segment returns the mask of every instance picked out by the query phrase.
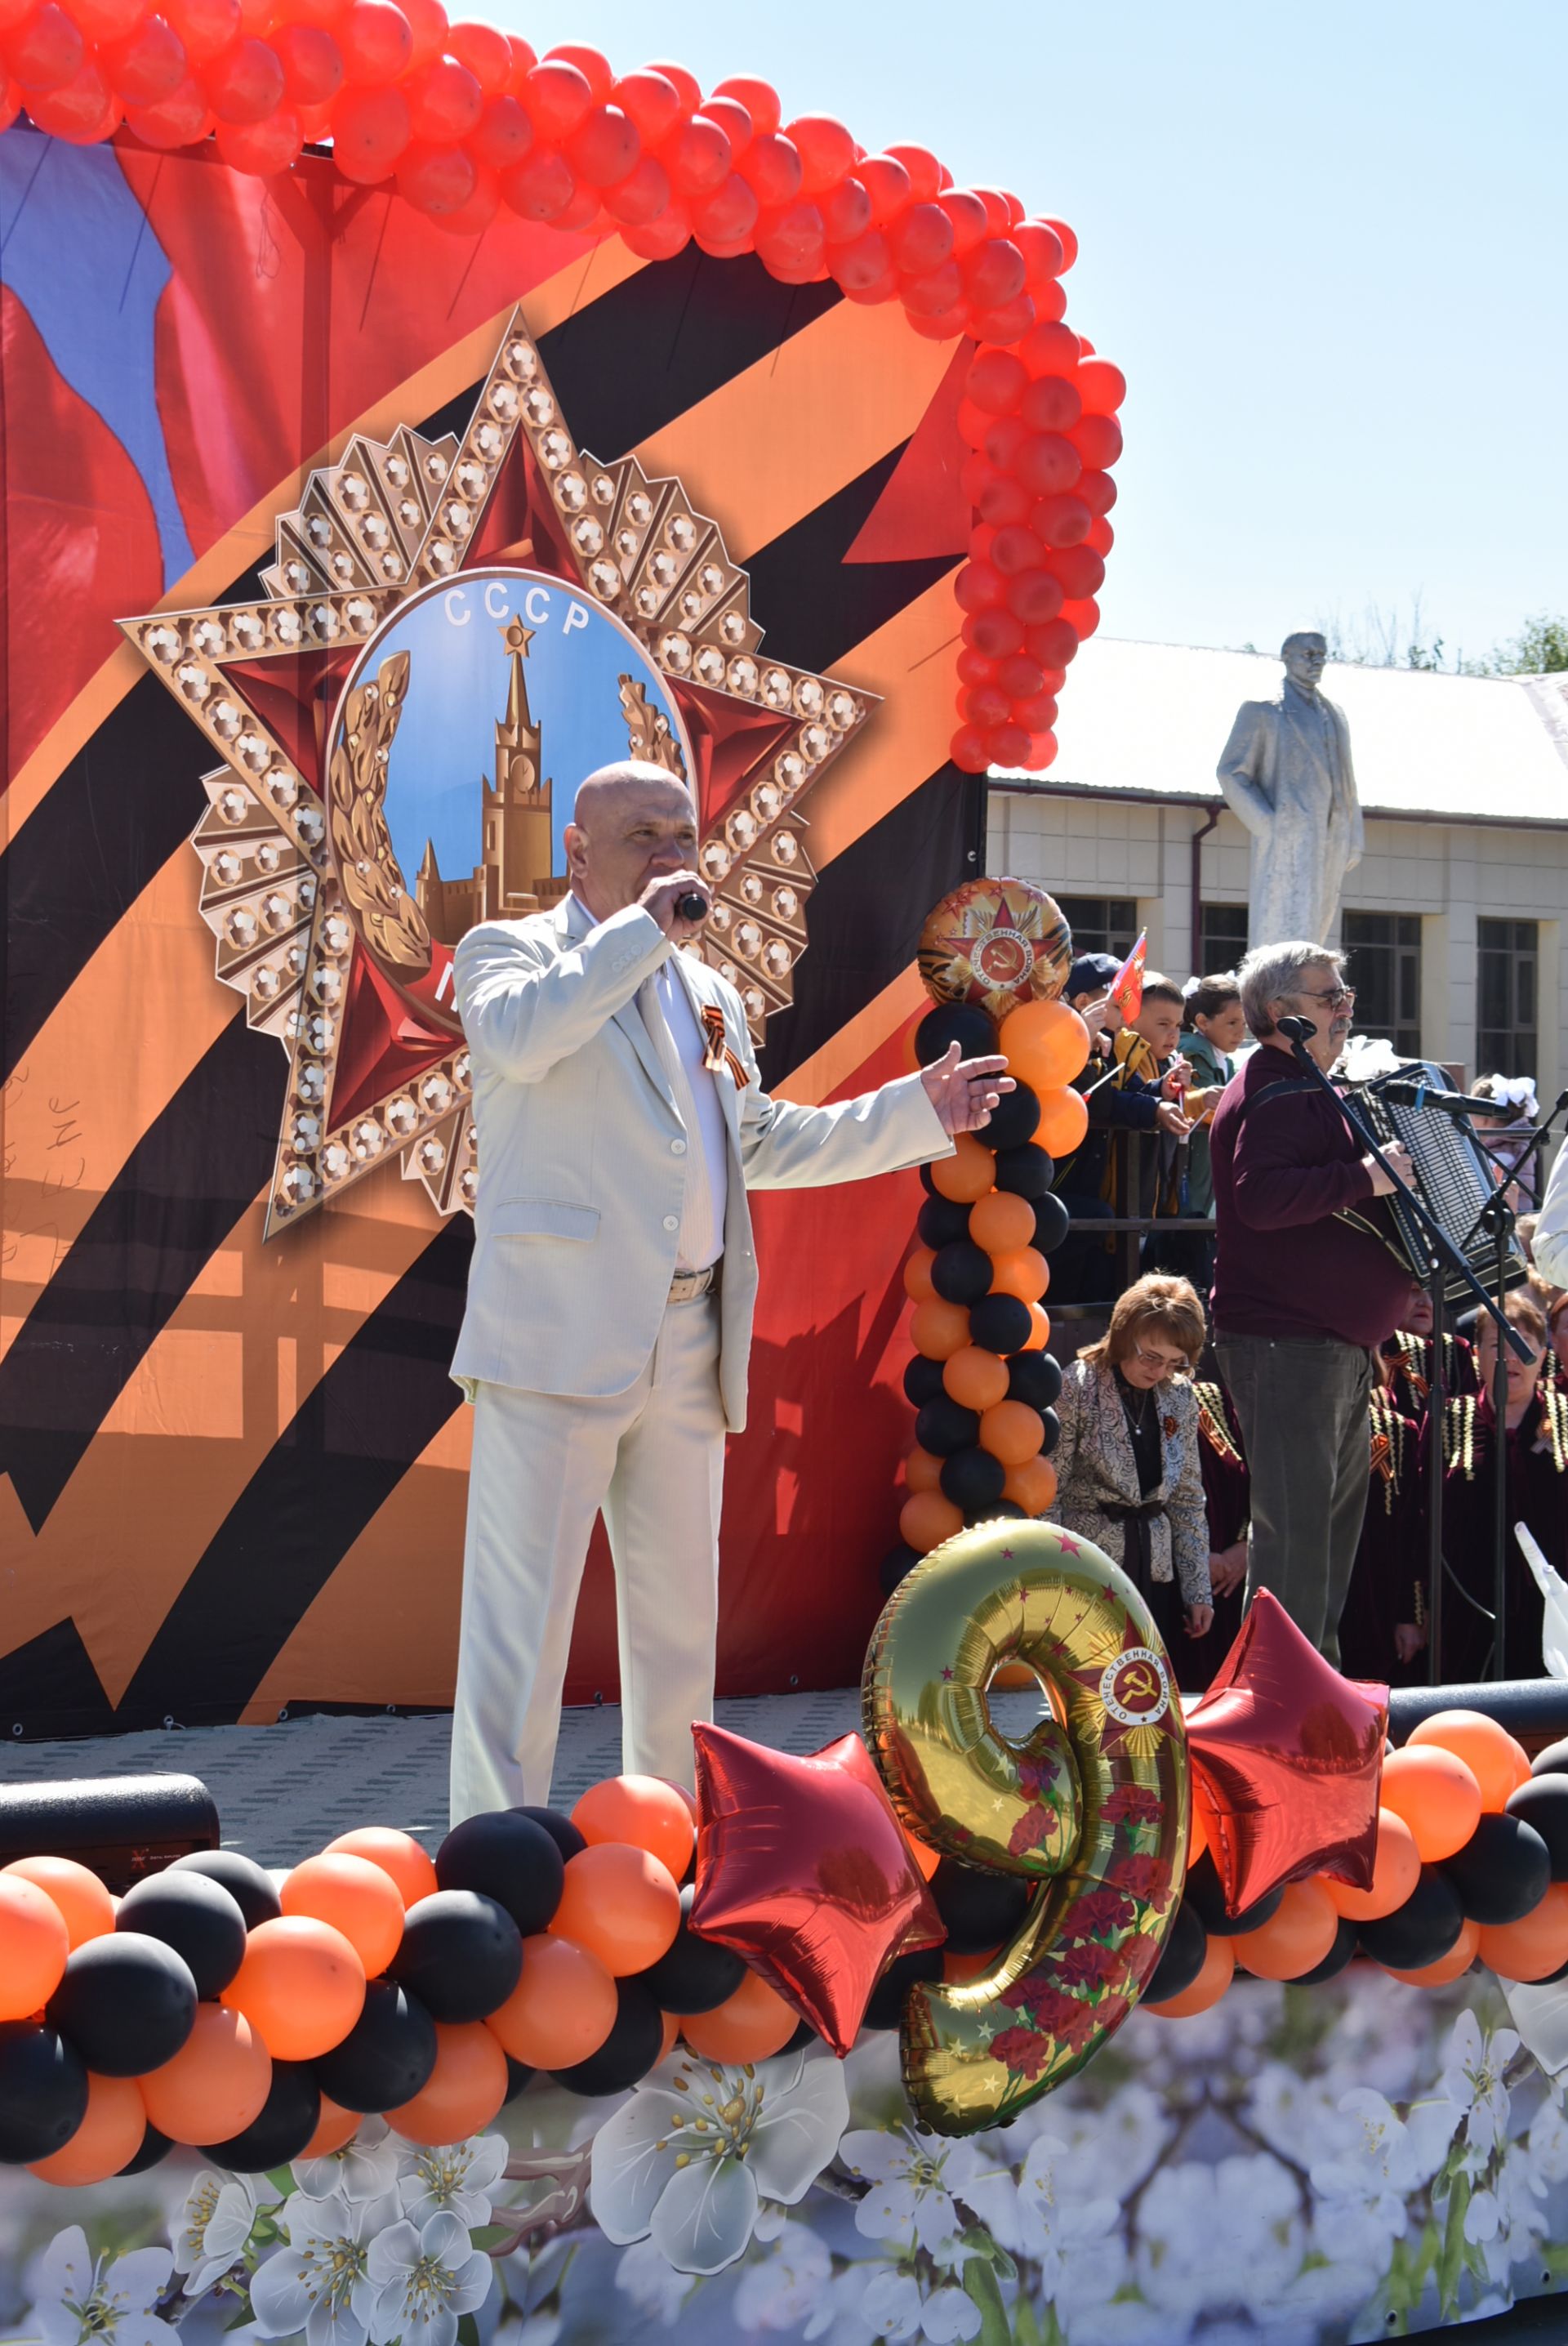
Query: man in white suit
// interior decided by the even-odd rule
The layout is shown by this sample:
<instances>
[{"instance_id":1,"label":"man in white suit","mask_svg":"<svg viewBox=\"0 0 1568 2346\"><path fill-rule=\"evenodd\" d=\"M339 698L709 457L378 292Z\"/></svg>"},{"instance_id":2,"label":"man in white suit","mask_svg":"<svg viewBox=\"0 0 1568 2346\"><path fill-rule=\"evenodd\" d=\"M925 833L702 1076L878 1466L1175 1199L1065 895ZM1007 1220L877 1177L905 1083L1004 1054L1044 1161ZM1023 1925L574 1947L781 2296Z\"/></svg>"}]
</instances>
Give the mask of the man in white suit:
<instances>
[{"instance_id":1,"label":"man in white suit","mask_svg":"<svg viewBox=\"0 0 1568 2346\"><path fill-rule=\"evenodd\" d=\"M952 1151L951 1134L983 1125L1009 1083L1001 1058L944 1062L855 1100L813 1109L764 1095L739 995L698 957L676 951L702 927L677 908L710 893L696 872L697 815L686 786L662 768L628 763L586 780L565 836L572 889L555 912L476 926L456 948L455 993L473 1060L480 1182L467 1308L452 1371L475 1404L452 1761L452 1818L548 1798L572 1624L589 1538L602 1507L615 1559L626 1770L692 1781L691 1721L711 1715L717 1627L718 1547L725 1436L745 1423L748 1361L758 1275L746 1188L822 1186L913 1166Z\"/></svg>"}]
</instances>

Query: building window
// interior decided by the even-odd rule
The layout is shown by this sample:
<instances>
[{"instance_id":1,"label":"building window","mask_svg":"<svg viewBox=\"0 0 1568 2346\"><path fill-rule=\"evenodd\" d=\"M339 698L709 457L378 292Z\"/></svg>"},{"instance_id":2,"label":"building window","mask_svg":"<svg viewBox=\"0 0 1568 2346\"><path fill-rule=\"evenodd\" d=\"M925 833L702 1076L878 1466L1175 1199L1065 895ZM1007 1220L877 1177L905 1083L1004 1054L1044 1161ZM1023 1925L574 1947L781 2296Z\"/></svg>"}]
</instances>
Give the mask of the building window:
<instances>
[{"instance_id":1,"label":"building window","mask_svg":"<svg viewBox=\"0 0 1568 2346\"><path fill-rule=\"evenodd\" d=\"M1247 906L1205 902L1200 904L1199 966L1192 974L1199 976L1234 972L1247 950Z\"/></svg>"},{"instance_id":2,"label":"building window","mask_svg":"<svg viewBox=\"0 0 1568 2346\"><path fill-rule=\"evenodd\" d=\"M1387 1039L1400 1056L1413 1058L1420 1056L1420 1021L1421 925L1420 916L1347 910L1343 914L1342 944L1349 961L1349 979L1357 987L1354 1032Z\"/></svg>"},{"instance_id":3,"label":"building window","mask_svg":"<svg viewBox=\"0 0 1568 2346\"><path fill-rule=\"evenodd\" d=\"M1055 900L1070 928L1074 956L1091 953L1109 954L1120 960L1130 953L1138 934L1137 905L1135 899L1093 898L1056 894Z\"/></svg>"},{"instance_id":4,"label":"building window","mask_svg":"<svg viewBox=\"0 0 1568 2346\"><path fill-rule=\"evenodd\" d=\"M1478 1005L1476 1076L1497 1073L1509 1077L1537 1076L1537 974L1539 945L1538 925L1532 922L1484 917L1478 920Z\"/></svg>"}]
</instances>

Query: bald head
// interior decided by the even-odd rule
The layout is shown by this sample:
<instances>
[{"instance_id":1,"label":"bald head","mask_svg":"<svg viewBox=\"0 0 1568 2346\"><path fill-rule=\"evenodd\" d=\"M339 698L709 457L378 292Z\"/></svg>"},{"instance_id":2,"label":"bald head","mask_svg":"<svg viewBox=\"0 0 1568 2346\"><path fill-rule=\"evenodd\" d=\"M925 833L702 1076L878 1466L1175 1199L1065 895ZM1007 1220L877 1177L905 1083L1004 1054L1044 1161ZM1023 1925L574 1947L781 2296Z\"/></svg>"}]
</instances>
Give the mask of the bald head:
<instances>
[{"instance_id":1,"label":"bald head","mask_svg":"<svg viewBox=\"0 0 1568 2346\"><path fill-rule=\"evenodd\" d=\"M698 835L694 801L684 781L661 766L629 760L602 768L585 779L578 788L565 840L573 889L598 922L638 900L650 882L695 868Z\"/></svg>"}]
</instances>

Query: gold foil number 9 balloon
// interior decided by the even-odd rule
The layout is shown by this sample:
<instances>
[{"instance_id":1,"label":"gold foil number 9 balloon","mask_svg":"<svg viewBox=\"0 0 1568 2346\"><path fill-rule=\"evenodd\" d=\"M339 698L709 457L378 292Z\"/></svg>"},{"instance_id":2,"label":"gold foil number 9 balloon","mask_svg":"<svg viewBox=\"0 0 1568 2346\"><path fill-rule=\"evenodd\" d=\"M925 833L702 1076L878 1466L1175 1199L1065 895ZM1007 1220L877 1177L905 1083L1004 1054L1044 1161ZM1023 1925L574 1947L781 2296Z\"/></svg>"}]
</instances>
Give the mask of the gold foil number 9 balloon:
<instances>
[{"instance_id":1,"label":"gold foil number 9 balloon","mask_svg":"<svg viewBox=\"0 0 1568 2346\"><path fill-rule=\"evenodd\" d=\"M1039 1882L1021 1927L987 1972L962 1984L921 1984L911 1991L902 2025L904 2083L923 2124L942 2134L969 2134L1012 2115L1077 2072L1135 2006L1157 1963L1181 1897L1187 1836L1187 1768L1182 1715L1161 1639L1133 1583L1096 1547L1054 1525L1010 1520L966 1530L933 1551L902 1583L880 1617L861 1683L865 1729L892 1801L908 1828L951 1858ZM1009 1742L992 1722L986 1692L997 1669L1017 1660L1041 1678L1053 1708L1023 1743Z\"/></svg>"}]
</instances>

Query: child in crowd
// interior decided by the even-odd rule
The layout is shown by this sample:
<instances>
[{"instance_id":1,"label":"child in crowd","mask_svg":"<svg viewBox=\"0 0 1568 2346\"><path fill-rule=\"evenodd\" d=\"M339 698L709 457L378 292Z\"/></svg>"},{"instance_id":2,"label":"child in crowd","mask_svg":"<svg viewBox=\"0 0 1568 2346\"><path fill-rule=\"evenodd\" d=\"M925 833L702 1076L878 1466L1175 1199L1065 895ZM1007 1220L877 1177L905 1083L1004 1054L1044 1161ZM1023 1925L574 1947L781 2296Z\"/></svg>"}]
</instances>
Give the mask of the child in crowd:
<instances>
[{"instance_id":1,"label":"child in crowd","mask_svg":"<svg viewBox=\"0 0 1568 2346\"><path fill-rule=\"evenodd\" d=\"M1064 998L1084 1016L1091 1035L1091 1056L1074 1086L1087 1097L1089 1129L1080 1148L1056 1168L1055 1188L1074 1221L1110 1219L1115 1211L1108 1191L1112 1137L1118 1131L1158 1132L1175 1138L1185 1137L1188 1123L1178 1104L1123 1066L1115 1055L1124 1023L1119 1008L1109 999L1109 987L1121 964L1111 955L1094 954L1078 956L1070 972ZM1096 1300L1108 1294L1111 1282L1110 1243L1087 1232L1075 1230L1052 1257L1052 1292L1056 1304Z\"/></svg>"}]
</instances>

